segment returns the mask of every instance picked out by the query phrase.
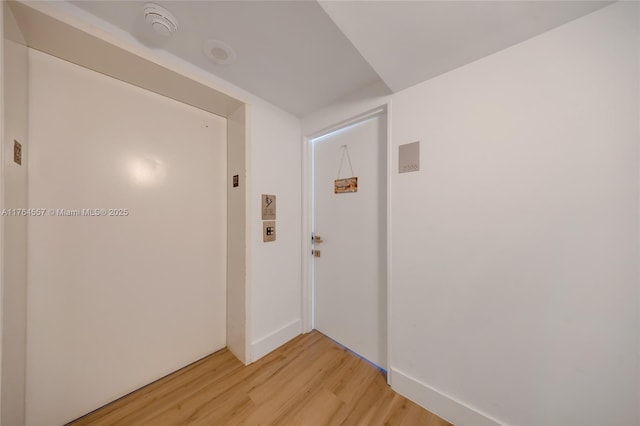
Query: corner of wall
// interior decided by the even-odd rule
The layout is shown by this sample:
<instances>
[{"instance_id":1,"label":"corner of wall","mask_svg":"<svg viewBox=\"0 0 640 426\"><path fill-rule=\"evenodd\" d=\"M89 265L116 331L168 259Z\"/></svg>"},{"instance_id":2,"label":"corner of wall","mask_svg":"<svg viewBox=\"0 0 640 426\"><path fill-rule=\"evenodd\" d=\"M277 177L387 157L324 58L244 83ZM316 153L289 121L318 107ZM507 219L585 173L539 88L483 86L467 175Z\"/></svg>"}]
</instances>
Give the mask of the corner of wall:
<instances>
[{"instance_id":1,"label":"corner of wall","mask_svg":"<svg viewBox=\"0 0 640 426\"><path fill-rule=\"evenodd\" d=\"M232 353L245 364L249 363L247 339L249 334L247 300L249 282L247 274L248 267L247 232L247 223L250 216L250 209L247 203L248 183L246 162L247 156L246 107L242 106L230 113L227 120L227 258L227 346ZM238 178L238 187L230 186L237 174Z\"/></svg>"},{"instance_id":2,"label":"corner of wall","mask_svg":"<svg viewBox=\"0 0 640 426\"><path fill-rule=\"evenodd\" d=\"M256 361L302 333L302 325L300 319L296 319L288 324L258 340L251 345L251 362Z\"/></svg>"}]
</instances>

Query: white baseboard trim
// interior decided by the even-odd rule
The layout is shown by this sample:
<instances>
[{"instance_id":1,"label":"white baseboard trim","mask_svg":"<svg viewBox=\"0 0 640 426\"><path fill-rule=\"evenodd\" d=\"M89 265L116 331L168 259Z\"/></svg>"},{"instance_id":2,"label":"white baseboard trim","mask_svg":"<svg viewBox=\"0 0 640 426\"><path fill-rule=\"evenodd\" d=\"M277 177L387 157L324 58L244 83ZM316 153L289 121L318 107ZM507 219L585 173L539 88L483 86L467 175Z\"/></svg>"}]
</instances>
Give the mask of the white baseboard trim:
<instances>
[{"instance_id":1,"label":"white baseboard trim","mask_svg":"<svg viewBox=\"0 0 640 426\"><path fill-rule=\"evenodd\" d=\"M301 334L302 330L301 325L301 320L297 319L251 344L251 362L254 362L271 352L295 337Z\"/></svg>"},{"instance_id":2,"label":"white baseboard trim","mask_svg":"<svg viewBox=\"0 0 640 426\"><path fill-rule=\"evenodd\" d=\"M457 426L476 426L501 425L502 423L495 419L427 385L399 370L391 367L392 377L392 381L391 386L395 391L437 415Z\"/></svg>"}]
</instances>

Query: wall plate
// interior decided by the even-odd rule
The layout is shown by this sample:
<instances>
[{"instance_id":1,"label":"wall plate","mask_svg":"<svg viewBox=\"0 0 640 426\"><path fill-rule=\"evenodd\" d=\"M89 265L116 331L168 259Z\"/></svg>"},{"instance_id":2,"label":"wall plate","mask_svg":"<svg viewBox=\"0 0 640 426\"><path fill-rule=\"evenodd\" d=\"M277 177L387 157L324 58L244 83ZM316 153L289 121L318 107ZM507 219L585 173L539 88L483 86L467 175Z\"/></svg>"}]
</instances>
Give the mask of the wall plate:
<instances>
[{"instance_id":1,"label":"wall plate","mask_svg":"<svg viewBox=\"0 0 640 426\"><path fill-rule=\"evenodd\" d=\"M399 173L415 172L420 170L420 143L421 142L417 141L412 143L401 145L399 147Z\"/></svg>"}]
</instances>

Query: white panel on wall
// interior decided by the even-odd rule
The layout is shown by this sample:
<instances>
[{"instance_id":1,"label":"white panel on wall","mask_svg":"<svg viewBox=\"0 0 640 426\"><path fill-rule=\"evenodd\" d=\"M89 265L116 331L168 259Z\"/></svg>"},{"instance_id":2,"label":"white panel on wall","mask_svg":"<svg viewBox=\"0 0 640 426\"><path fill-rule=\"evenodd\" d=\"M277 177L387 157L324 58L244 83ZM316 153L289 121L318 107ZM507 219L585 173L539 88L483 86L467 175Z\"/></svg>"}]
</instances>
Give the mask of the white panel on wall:
<instances>
[{"instance_id":1,"label":"white panel on wall","mask_svg":"<svg viewBox=\"0 0 640 426\"><path fill-rule=\"evenodd\" d=\"M27 424L32 425L57 424L66 422L225 346L226 328L226 123L224 119L35 51L30 51L30 172L29 207L46 209L44 216L29 218L28 254L29 287L27 375ZM68 209L73 215L77 209L107 209L107 216L61 216L59 209Z\"/></svg>"}]
</instances>

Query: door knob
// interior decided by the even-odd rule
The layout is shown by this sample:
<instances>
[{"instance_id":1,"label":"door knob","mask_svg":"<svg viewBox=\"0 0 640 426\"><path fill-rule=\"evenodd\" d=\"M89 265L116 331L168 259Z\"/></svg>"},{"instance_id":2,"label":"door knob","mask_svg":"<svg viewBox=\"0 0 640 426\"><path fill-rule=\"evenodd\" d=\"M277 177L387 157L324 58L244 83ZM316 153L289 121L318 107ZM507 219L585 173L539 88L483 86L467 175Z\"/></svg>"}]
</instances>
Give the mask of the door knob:
<instances>
[{"instance_id":1,"label":"door knob","mask_svg":"<svg viewBox=\"0 0 640 426\"><path fill-rule=\"evenodd\" d=\"M322 243L323 241L322 237L316 235L316 236L313 237L313 242L316 243Z\"/></svg>"}]
</instances>

